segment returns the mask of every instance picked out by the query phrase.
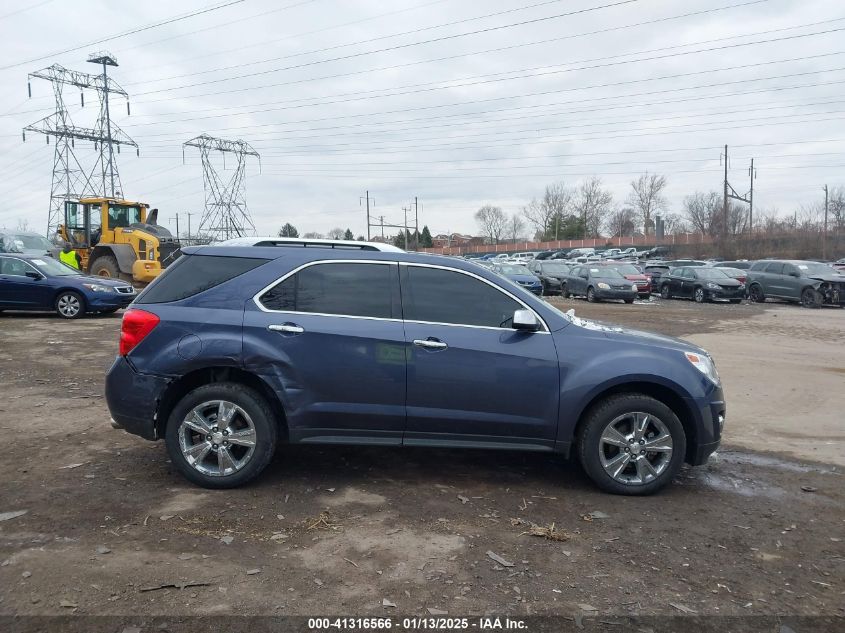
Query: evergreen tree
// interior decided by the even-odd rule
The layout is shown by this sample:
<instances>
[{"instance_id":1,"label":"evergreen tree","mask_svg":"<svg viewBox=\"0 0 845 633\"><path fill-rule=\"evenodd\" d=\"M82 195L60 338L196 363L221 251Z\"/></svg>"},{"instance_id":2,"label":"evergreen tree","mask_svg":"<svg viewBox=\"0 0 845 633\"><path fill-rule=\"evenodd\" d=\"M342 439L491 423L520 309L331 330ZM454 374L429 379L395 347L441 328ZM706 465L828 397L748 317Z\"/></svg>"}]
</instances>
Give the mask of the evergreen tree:
<instances>
[{"instance_id":1,"label":"evergreen tree","mask_svg":"<svg viewBox=\"0 0 845 633\"><path fill-rule=\"evenodd\" d=\"M420 239L420 247L425 248L429 248L433 246L433 241L432 236L429 229L426 224L423 228Z\"/></svg>"},{"instance_id":2,"label":"evergreen tree","mask_svg":"<svg viewBox=\"0 0 845 633\"><path fill-rule=\"evenodd\" d=\"M344 234L344 240L354 240L354 236L350 229L348 228L347 228Z\"/></svg>"},{"instance_id":3,"label":"evergreen tree","mask_svg":"<svg viewBox=\"0 0 845 633\"><path fill-rule=\"evenodd\" d=\"M295 238L299 237L299 233L295 226L290 223L285 223L283 227L279 230L278 235L280 237L286 237Z\"/></svg>"}]
</instances>

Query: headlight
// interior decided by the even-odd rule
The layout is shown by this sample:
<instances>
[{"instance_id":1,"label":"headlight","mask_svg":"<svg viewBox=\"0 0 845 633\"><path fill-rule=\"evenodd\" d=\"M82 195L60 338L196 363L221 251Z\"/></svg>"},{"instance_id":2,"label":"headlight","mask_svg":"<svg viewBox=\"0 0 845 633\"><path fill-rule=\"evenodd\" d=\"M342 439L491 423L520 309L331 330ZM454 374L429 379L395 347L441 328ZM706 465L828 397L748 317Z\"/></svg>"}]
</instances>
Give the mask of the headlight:
<instances>
[{"instance_id":1,"label":"headlight","mask_svg":"<svg viewBox=\"0 0 845 633\"><path fill-rule=\"evenodd\" d=\"M741 283L739 287L740 291L741 290L745 289L745 283Z\"/></svg>"},{"instance_id":2,"label":"headlight","mask_svg":"<svg viewBox=\"0 0 845 633\"><path fill-rule=\"evenodd\" d=\"M715 384L719 384L720 380L716 370L715 365L709 356L702 354L687 352L686 351L685 356L688 361L706 376Z\"/></svg>"},{"instance_id":3,"label":"headlight","mask_svg":"<svg viewBox=\"0 0 845 633\"><path fill-rule=\"evenodd\" d=\"M601 282L600 281L597 285L598 288L606 290L611 288L610 287L607 283Z\"/></svg>"},{"instance_id":4,"label":"headlight","mask_svg":"<svg viewBox=\"0 0 845 633\"><path fill-rule=\"evenodd\" d=\"M633 284L631 287L632 290L636 292L637 290L638 292L638 288L636 284Z\"/></svg>"},{"instance_id":5,"label":"headlight","mask_svg":"<svg viewBox=\"0 0 845 633\"><path fill-rule=\"evenodd\" d=\"M721 287L717 284L712 282L708 282L707 285L708 288L713 289L718 289Z\"/></svg>"},{"instance_id":6,"label":"headlight","mask_svg":"<svg viewBox=\"0 0 845 633\"><path fill-rule=\"evenodd\" d=\"M94 292L113 292L114 290L113 288L108 286L97 284L89 284L87 283L82 285Z\"/></svg>"}]
</instances>

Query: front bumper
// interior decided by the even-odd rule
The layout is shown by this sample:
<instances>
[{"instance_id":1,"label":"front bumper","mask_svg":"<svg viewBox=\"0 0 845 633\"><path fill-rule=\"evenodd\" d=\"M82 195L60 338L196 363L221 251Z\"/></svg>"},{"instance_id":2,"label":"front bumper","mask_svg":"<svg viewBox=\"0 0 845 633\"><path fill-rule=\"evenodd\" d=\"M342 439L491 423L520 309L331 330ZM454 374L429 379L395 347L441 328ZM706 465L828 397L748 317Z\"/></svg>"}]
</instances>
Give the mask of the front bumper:
<instances>
[{"instance_id":1,"label":"front bumper","mask_svg":"<svg viewBox=\"0 0 845 633\"><path fill-rule=\"evenodd\" d=\"M606 289L594 288L594 293L597 298L603 300L635 300L638 296L638 292L630 289L625 290L619 289Z\"/></svg>"},{"instance_id":2,"label":"front bumper","mask_svg":"<svg viewBox=\"0 0 845 633\"><path fill-rule=\"evenodd\" d=\"M130 364L125 357L118 356L106 376L105 395L108 408L114 425L128 432L150 440L158 439L155 422L159 401L167 386L167 379L138 373Z\"/></svg>"},{"instance_id":3,"label":"front bumper","mask_svg":"<svg viewBox=\"0 0 845 633\"><path fill-rule=\"evenodd\" d=\"M705 291L710 299L744 299L746 292L746 288L726 289L725 288L717 289L705 288Z\"/></svg>"},{"instance_id":4,"label":"front bumper","mask_svg":"<svg viewBox=\"0 0 845 633\"><path fill-rule=\"evenodd\" d=\"M131 304L137 295L134 293L130 294L114 293L98 293L91 294L86 297L87 305L90 309L95 311L113 309L124 308Z\"/></svg>"},{"instance_id":5,"label":"front bumper","mask_svg":"<svg viewBox=\"0 0 845 633\"><path fill-rule=\"evenodd\" d=\"M695 442L688 452L686 461L695 466L704 464L712 453L719 447L726 418L726 407L722 387L719 385L714 388L706 402L701 404L695 400L688 400L688 404L694 409L698 423L695 433Z\"/></svg>"}]
</instances>

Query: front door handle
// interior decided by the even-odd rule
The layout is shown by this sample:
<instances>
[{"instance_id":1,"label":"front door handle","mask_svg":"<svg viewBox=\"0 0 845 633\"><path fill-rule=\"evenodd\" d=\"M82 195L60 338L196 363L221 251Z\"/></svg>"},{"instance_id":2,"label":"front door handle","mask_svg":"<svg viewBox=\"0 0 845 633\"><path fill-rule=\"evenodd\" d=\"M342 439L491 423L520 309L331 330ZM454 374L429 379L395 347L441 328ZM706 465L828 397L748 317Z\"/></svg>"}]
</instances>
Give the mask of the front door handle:
<instances>
[{"instance_id":1,"label":"front door handle","mask_svg":"<svg viewBox=\"0 0 845 633\"><path fill-rule=\"evenodd\" d=\"M273 324L268 326L268 330L285 333L294 334L300 334L305 332L304 328L295 324L289 323L283 324Z\"/></svg>"},{"instance_id":2,"label":"front door handle","mask_svg":"<svg viewBox=\"0 0 845 633\"><path fill-rule=\"evenodd\" d=\"M419 339L412 340L414 345L420 347L427 349L438 350L442 350L448 348L448 344L444 342L434 339L430 338L425 340Z\"/></svg>"}]
</instances>

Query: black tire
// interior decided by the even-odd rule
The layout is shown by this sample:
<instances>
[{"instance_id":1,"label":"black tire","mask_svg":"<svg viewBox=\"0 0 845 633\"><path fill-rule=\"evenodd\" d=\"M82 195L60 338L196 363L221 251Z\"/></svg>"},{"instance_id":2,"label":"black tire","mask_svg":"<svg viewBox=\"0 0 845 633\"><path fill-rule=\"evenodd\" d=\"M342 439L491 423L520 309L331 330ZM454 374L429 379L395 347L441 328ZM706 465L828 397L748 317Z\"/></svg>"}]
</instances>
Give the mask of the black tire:
<instances>
[{"instance_id":1,"label":"black tire","mask_svg":"<svg viewBox=\"0 0 845 633\"><path fill-rule=\"evenodd\" d=\"M634 299L626 299L623 301L627 304L632 304L634 303Z\"/></svg>"},{"instance_id":2,"label":"black tire","mask_svg":"<svg viewBox=\"0 0 845 633\"><path fill-rule=\"evenodd\" d=\"M761 286L758 284L752 284L749 289L749 298L751 302L758 303L764 303L766 299Z\"/></svg>"},{"instance_id":3,"label":"black tire","mask_svg":"<svg viewBox=\"0 0 845 633\"><path fill-rule=\"evenodd\" d=\"M562 286L561 291L561 296L565 299L571 298L571 294L567 291L565 282Z\"/></svg>"},{"instance_id":4,"label":"black tire","mask_svg":"<svg viewBox=\"0 0 845 633\"><path fill-rule=\"evenodd\" d=\"M103 277L115 279L120 279L120 270L116 258L111 255L101 255L92 262L89 267L90 274Z\"/></svg>"},{"instance_id":5,"label":"black tire","mask_svg":"<svg viewBox=\"0 0 845 633\"><path fill-rule=\"evenodd\" d=\"M586 296L586 300L591 303L595 303L599 301L598 300L595 295L594 290L592 286L590 286L587 290Z\"/></svg>"},{"instance_id":6,"label":"black tire","mask_svg":"<svg viewBox=\"0 0 845 633\"><path fill-rule=\"evenodd\" d=\"M56 297L54 304L54 308L56 312L61 318L70 319L75 319L80 318L86 314L86 306L85 301L82 295L74 291L65 290L59 293Z\"/></svg>"},{"instance_id":7,"label":"black tire","mask_svg":"<svg viewBox=\"0 0 845 633\"><path fill-rule=\"evenodd\" d=\"M730 299L730 303L733 304L737 304L741 303L741 299Z\"/></svg>"},{"instance_id":8,"label":"black tire","mask_svg":"<svg viewBox=\"0 0 845 633\"><path fill-rule=\"evenodd\" d=\"M682 423L671 409L662 402L644 394L631 393L614 395L598 403L587 412L576 439L578 458L587 476L600 488L609 493L625 495L647 495L655 493L670 483L680 470L684 461L686 450L686 438ZM607 473L602 465L600 452L601 448L600 438L608 425L619 417L631 412L641 412L657 418L665 425L672 439L672 453L664 470L656 477L646 483L622 483Z\"/></svg>"},{"instance_id":9,"label":"black tire","mask_svg":"<svg viewBox=\"0 0 845 633\"><path fill-rule=\"evenodd\" d=\"M817 309L822 307L823 299L821 294L813 288L809 287L803 290L801 294L801 305L806 308Z\"/></svg>"},{"instance_id":10,"label":"black tire","mask_svg":"<svg viewBox=\"0 0 845 633\"><path fill-rule=\"evenodd\" d=\"M660 290L660 294L661 298L667 300L672 298L671 291L668 283L666 283L661 286Z\"/></svg>"},{"instance_id":11,"label":"black tire","mask_svg":"<svg viewBox=\"0 0 845 633\"><path fill-rule=\"evenodd\" d=\"M541 282L541 287L540 296L544 296L548 294L547 287L545 282Z\"/></svg>"},{"instance_id":12,"label":"black tire","mask_svg":"<svg viewBox=\"0 0 845 633\"><path fill-rule=\"evenodd\" d=\"M165 436L168 453L173 463L185 478L202 487L214 489L224 489L237 487L245 484L257 477L267 466L273 458L278 441L279 423L268 403L258 392L247 386L236 383L221 382L204 385L189 392L176 405L169 416ZM203 403L217 400L223 400L233 403L245 411L251 419L255 434L255 443L252 455L242 468L229 475L211 475L202 473L189 463L180 448L179 427L189 412Z\"/></svg>"}]
</instances>

